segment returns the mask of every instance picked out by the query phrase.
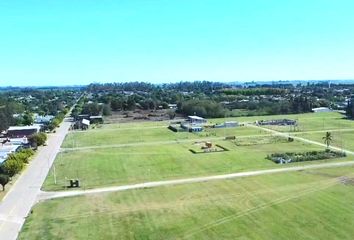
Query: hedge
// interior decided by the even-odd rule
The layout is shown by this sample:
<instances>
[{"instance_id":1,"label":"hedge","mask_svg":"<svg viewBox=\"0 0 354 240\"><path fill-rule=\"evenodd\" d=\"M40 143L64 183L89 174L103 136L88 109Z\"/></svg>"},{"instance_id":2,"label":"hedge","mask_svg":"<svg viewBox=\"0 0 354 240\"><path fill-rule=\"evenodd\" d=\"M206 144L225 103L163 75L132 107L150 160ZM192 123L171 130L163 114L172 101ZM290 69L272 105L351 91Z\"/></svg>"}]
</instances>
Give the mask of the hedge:
<instances>
[{"instance_id":1,"label":"hedge","mask_svg":"<svg viewBox=\"0 0 354 240\"><path fill-rule=\"evenodd\" d=\"M314 151L299 153L294 152L278 153L274 153L266 157L267 159L272 161L276 163L280 163L282 160L288 162L299 162L308 161L321 160L337 158L346 157L346 153L345 152L341 152L329 150L324 150L326 151Z\"/></svg>"}]
</instances>

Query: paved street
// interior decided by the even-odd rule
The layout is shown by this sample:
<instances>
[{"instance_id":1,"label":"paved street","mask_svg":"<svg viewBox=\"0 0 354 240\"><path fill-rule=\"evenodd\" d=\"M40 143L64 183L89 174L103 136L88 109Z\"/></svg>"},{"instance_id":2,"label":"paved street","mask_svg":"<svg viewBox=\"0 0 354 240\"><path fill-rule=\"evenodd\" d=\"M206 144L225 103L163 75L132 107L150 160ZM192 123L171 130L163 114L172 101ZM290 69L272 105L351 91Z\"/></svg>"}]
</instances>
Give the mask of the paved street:
<instances>
[{"instance_id":1,"label":"paved street","mask_svg":"<svg viewBox=\"0 0 354 240\"><path fill-rule=\"evenodd\" d=\"M33 205L34 205L43 183L59 149L69 129L70 123L64 121L54 134L48 137L48 146L42 147L38 150L37 154L18 179L15 184L0 203L0 240L15 240L23 224Z\"/></svg>"}]
</instances>

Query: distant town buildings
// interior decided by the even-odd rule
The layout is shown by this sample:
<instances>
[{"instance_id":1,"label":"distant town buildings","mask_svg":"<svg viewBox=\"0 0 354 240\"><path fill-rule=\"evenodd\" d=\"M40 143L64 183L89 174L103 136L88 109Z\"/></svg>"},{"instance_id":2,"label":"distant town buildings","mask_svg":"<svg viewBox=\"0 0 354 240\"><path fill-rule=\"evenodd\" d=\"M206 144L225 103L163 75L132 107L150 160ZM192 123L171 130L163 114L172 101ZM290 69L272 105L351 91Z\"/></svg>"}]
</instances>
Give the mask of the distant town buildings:
<instances>
[{"instance_id":1,"label":"distant town buildings","mask_svg":"<svg viewBox=\"0 0 354 240\"><path fill-rule=\"evenodd\" d=\"M34 123L39 124L46 124L50 123L50 122L54 117L53 115L49 115L43 116L36 114L34 114Z\"/></svg>"}]
</instances>

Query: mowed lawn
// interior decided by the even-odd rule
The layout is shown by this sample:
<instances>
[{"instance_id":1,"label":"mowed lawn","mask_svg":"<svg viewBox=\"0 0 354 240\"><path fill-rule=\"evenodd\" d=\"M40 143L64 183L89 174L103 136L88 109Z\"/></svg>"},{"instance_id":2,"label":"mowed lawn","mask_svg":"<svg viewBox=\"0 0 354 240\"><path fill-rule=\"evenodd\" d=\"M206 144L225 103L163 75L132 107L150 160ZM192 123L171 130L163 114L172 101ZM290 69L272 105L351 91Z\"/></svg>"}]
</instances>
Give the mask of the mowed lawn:
<instances>
[{"instance_id":1,"label":"mowed lawn","mask_svg":"<svg viewBox=\"0 0 354 240\"><path fill-rule=\"evenodd\" d=\"M281 143L246 146L236 146L233 142L229 141L220 140L212 143L219 144L228 149L229 151L210 153L193 154L189 150L192 146L192 142L145 146L132 146L112 148L88 149L68 151L60 153L54 163L57 184L54 184L53 168L50 172L44 184L44 190L63 190L63 186L67 185L66 179L79 178L81 181L82 188L94 188L102 186L130 184L151 181L224 174L249 170L293 166L297 163L285 165L278 165L269 160L265 159L267 155L276 152L299 152L324 149L320 147L296 141L289 143ZM307 164L325 162L327 161L316 161L298 164ZM349 158L340 158L340 160L345 160Z\"/></svg>"},{"instance_id":2,"label":"mowed lawn","mask_svg":"<svg viewBox=\"0 0 354 240\"><path fill-rule=\"evenodd\" d=\"M212 137L239 136L263 134L266 134L266 132L252 128L246 127L242 127L222 129L207 129L205 132L197 133L179 132L175 133L168 129L167 126L147 126L143 124L139 127L130 127L130 125L125 126L124 124L110 124L108 125L103 125L102 128L85 131L75 131L68 134L62 146L64 148L72 148L92 146L111 145L134 143L143 143L158 142L182 140L194 139Z\"/></svg>"},{"instance_id":3,"label":"mowed lawn","mask_svg":"<svg viewBox=\"0 0 354 240\"><path fill-rule=\"evenodd\" d=\"M352 151L354 151L354 128L353 131L328 131L331 133L333 141L332 140L331 145L344 149ZM321 133L315 132L313 133L305 133L297 136L299 136L312 140L324 143L323 137L324 137L326 133L325 132Z\"/></svg>"},{"instance_id":4,"label":"mowed lawn","mask_svg":"<svg viewBox=\"0 0 354 240\"><path fill-rule=\"evenodd\" d=\"M30 240L45 239L109 239L262 239L293 239L327 239L352 240L354 235L354 188L353 183L354 167L345 167L258 176L228 180L207 182L101 194L51 200L39 204L34 207L33 212L27 219L18 239Z\"/></svg>"},{"instance_id":5,"label":"mowed lawn","mask_svg":"<svg viewBox=\"0 0 354 240\"><path fill-rule=\"evenodd\" d=\"M245 126L241 127L221 129L208 129L202 133L173 132L167 129L166 123L157 122L156 126L152 123L111 124L103 125L99 128L86 131L69 133L62 146L68 150L59 154L54 164L55 168L56 184L54 182L54 167L50 172L43 186L43 190L63 190L68 183L68 179L80 178L82 188L94 188L103 186L120 185L152 181L223 174L259 169L293 166L297 164L308 164L324 162L328 161L315 161L303 163L293 163L281 166L265 159L268 154L279 152L300 152L324 149L321 147L297 141L290 143L281 143L247 146L237 146L231 142L222 140L225 136L235 136L239 138L246 138L250 136L257 136L261 139L262 135L269 134L261 130ZM308 121L313 128L325 116L337 126L345 125L349 127L353 122L342 118L339 113L304 114L283 116L283 118L291 117ZM226 152L194 154L189 151L195 141L211 139L213 145L218 143L230 150ZM263 118L276 119L281 116L266 116ZM347 156L338 160L346 160L351 159ZM322 139L314 139L322 143ZM241 118L238 120L244 120L250 118ZM329 161L338 161L337 158ZM210 122L216 122L213 118Z\"/></svg>"},{"instance_id":6,"label":"mowed lawn","mask_svg":"<svg viewBox=\"0 0 354 240\"><path fill-rule=\"evenodd\" d=\"M245 118L247 117L238 119L241 121L254 122L257 120L282 119L286 118L298 121L298 125L295 129L293 126L276 126L264 125L264 127L275 130L285 132L292 132L321 131L329 130L348 129L354 129L354 121L346 119L343 114L336 112L330 112L326 113L311 113L291 115L262 116Z\"/></svg>"}]
</instances>

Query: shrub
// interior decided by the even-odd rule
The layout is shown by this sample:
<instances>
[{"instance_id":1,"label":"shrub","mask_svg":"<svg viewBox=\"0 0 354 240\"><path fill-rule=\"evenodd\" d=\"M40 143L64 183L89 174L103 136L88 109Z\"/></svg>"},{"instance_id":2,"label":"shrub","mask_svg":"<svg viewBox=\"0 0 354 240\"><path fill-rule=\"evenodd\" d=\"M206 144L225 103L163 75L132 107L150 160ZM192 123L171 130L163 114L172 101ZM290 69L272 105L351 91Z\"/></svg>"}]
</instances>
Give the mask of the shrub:
<instances>
[{"instance_id":1,"label":"shrub","mask_svg":"<svg viewBox=\"0 0 354 240\"><path fill-rule=\"evenodd\" d=\"M274 153L265 157L270 160L271 160L276 163L280 163L280 159L286 160L284 161L298 162L308 161L319 160L331 159L336 158L345 157L347 153L334 151L328 150L330 151L326 150L324 151L313 151L301 153L295 153L291 152L283 153Z\"/></svg>"},{"instance_id":2,"label":"shrub","mask_svg":"<svg viewBox=\"0 0 354 240\"><path fill-rule=\"evenodd\" d=\"M4 163L2 167L4 172L11 177L20 172L24 167L24 162L15 158L11 158L13 159L7 159Z\"/></svg>"},{"instance_id":3,"label":"shrub","mask_svg":"<svg viewBox=\"0 0 354 240\"><path fill-rule=\"evenodd\" d=\"M47 135L44 133L36 133L34 134L30 135L28 139L32 147L33 146L40 146L44 145L47 139Z\"/></svg>"},{"instance_id":4,"label":"shrub","mask_svg":"<svg viewBox=\"0 0 354 240\"><path fill-rule=\"evenodd\" d=\"M20 172L23 168L25 164L29 162L29 158L34 155L34 151L31 149L24 149L16 153L9 154L9 155L4 163L1 168L2 172L3 172L12 177L14 175Z\"/></svg>"},{"instance_id":5,"label":"shrub","mask_svg":"<svg viewBox=\"0 0 354 240\"><path fill-rule=\"evenodd\" d=\"M8 175L4 174L0 174L0 185L2 185L3 192L4 190L5 192L5 187L8 182L10 181L10 177Z\"/></svg>"}]
</instances>

